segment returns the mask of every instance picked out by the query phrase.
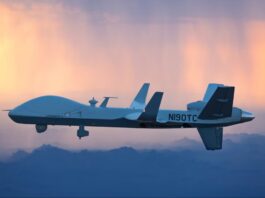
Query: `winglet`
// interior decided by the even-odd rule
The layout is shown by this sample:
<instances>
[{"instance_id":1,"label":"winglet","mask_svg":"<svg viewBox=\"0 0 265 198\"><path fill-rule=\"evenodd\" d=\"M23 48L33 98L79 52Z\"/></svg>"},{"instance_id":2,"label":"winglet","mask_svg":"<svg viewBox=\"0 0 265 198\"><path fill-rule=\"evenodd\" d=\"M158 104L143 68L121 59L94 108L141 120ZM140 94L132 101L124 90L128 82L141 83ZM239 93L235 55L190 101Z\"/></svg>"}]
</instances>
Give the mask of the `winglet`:
<instances>
[{"instance_id":1,"label":"winglet","mask_svg":"<svg viewBox=\"0 0 265 198\"><path fill-rule=\"evenodd\" d=\"M137 109L144 109L145 105L146 98L150 84L151 83L144 83L136 96L130 106L130 108Z\"/></svg>"},{"instance_id":2,"label":"winglet","mask_svg":"<svg viewBox=\"0 0 265 198\"><path fill-rule=\"evenodd\" d=\"M145 112L142 113L138 119L144 121L156 121L157 115L159 110L163 95L163 92L155 92L154 94L145 108Z\"/></svg>"}]
</instances>

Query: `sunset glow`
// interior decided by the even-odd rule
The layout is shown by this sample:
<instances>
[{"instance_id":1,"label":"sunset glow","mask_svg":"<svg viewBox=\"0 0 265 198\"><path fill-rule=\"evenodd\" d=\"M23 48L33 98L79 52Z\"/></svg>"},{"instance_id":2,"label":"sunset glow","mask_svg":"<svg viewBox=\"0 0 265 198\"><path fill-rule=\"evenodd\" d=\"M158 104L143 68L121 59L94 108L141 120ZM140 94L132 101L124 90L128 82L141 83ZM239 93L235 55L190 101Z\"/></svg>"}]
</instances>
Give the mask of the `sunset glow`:
<instances>
[{"instance_id":1,"label":"sunset glow","mask_svg":"<svg viewBox=\"0 0 265 198\"><path fill-rule=\"evenodd\" d=\"M0 25L1 29L0 44L0 90L4 100L12 100L22 95L26 98L36 95L50 93L63 93L68 95L72 92L78 92L81 97L85 93L99 91L101 95L113 89L121 90L129 94L134 91L132 87L147 81L173 92L181 92L188 89L190 97L204 90L208 82L217 82L235 85L237 89L237 101L239 105L247 103L246 96L253 98L249 105L256 107L264 107L265 94L263 86L265 85L265 21L244 21L240 27L235 25L236 21L229 19L189 19L187 23L159 24L152 22L148 25L130 23L126 24L120 23L117 15L116 20L108 19L112 16L102 14L105 21L95 26L91 20L92 14L59 5L53 6L43 3L35 4L29 9L22 4L18 3L11 6L1 3L0 7L1 13Z\"/></svg>"},{"instance_id":2,"label":"sunset glow","mask_svg":"<svg viewBox=\"0 0 265 198\"><path fill-rule=\"evenodd\" d=\"M150 16L146 16L139 12L139 16L131 16L124 11L118 12L119 5L112 6L109 10L102 5L102 11L96 11L89 7L85 10L80 6L71 6L63 1L39 1L35 3L28 1L15 1L11 3L4 1L0 4L0 83L1 109L11 108L31 98L47 94L60 95L71 98L85 103L93 96L100 98L106 95L122 97L111 104L122 106L128 106L135 93L143 82L151 82L151 91L160 90L165 92L165 97L162 104L163 108L180 108L185 109L187 103L201 99L208 83L213 82L236 86L235 105L254 110L265 111L265 19L256 17L245 18L231 17L183 16L173 20L156 7L150 12ZM12 129L7 120L5 124L6 129ZM254 4L251 9L255 10L258 5ZM70 134L66 139L70 142L71 142ZM118 139L126 140L125 136ZM158 134L159 138L165 138ZM135 139L139 138L136 134Z\"/></svg>"}]
</instances>

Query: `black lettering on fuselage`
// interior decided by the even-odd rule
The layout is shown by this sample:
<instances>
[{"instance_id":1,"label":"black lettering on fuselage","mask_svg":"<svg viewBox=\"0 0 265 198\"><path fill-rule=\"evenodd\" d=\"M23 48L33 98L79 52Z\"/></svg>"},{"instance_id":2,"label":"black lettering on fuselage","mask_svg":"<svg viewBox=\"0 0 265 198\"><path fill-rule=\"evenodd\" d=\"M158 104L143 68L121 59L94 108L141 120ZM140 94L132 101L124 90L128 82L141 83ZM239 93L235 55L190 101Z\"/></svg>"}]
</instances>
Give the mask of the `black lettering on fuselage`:
<instances>
[{"instance_id":1,"label":"black lettering on fuselage","mask_svg":"<svg viewBox=\"0 0 265 198\"><path fill-rule=\"evenodd\" d=\"M184 121L186 121L186 114L182 114L181 116L181 120Z\"/></svg>"},{"instance_id":2,"label":"black lettering on fuselage","mask_svg":"<svg viewBox=\"0 0 265 198\"><path fill-rule=\"evenodd\" d=\"M181 116L179 115L181 114L176 114L176 120L179 121L180 121Z\"/></svg>"},{"instance_id":3,"label":"black lettering on fuselage","mask_svg":"<svg viewBox=\"0 0 265 198\"><path fill-rule=\"evenodd\" d=\"M193 121L191 122L196 122L197 120L197 115L187 114L179 114L169 113L168 115L168 119L174 121L181 121L185 122L185 121L189 122Z\"/></svg>"},{"instance_id":4,"label":"black lettering on fuselage","mask_svg":"<svg viewBox=\"0 0 265 198\"><path fill-rule=\"evenodd\" d=\"M169 114L169 118L167 119L171 120L175 120L175 114Z\"/></svg>"}]
</instances>

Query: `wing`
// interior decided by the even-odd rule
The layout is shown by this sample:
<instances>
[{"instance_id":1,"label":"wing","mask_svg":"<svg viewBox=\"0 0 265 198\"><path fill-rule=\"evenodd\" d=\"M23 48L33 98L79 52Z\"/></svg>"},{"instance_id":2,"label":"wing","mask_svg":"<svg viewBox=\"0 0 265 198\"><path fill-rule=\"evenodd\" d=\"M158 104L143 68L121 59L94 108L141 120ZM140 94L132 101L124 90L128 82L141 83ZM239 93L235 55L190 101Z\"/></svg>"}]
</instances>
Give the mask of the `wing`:
<instances>
[{"instance_id":1,"label":"wing","mask_svg":"<svg viewBox=\"0 0 265 198\"><path fill-rule=\"evenodd\" d=\"M146 98L150 84L148 83L144 83L136 96L132 102L130 106L130 108L137 109L144 109L145 105Z\"/></svg>"},{"instance_id":2,"label":"wing","mask_svg":"<svg viewBox=\"0 0 265 198\"><path fill-rule=\"evenodd\" d=\"M147 105L146 104L145 110L140 116L138 119L138 120L145 121L156 121L157 115L159 110L163 95L163 92L155 92L154 94Z\"/></svg>"}]
</instances>

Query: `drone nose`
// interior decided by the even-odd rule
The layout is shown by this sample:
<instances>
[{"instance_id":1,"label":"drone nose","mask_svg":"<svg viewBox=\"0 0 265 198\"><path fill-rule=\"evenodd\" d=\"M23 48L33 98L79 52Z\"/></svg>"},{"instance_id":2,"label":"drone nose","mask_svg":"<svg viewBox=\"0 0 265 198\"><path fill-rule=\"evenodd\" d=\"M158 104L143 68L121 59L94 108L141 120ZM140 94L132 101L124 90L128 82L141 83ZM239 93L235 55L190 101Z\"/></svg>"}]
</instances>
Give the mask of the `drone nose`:
<instances>
[{"instance_id":1,"label":"drone nose","mask_svg":"<svg viewBox=\"0 0 265 198\"><path fill-rule=\"evenodd\" d=\"M242 122L247 122L253 120L255 117L252 113L244 111L242 111L242 115L241 118Z\"/></svg>"},{"instance_id":2,"label":"drone nose","mask_svg":"<svg viewBox=\"0 0 265 198\"><path fill-rule=\"evenodd\" d=\"M8 113L8 115L12 120L14 116L14 114L12 110L11 109Z\"/></svg>"}]
</instances>

